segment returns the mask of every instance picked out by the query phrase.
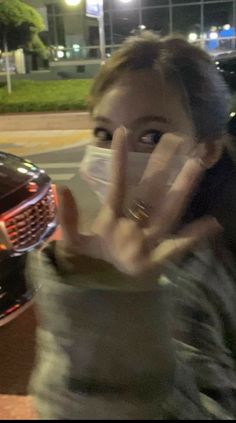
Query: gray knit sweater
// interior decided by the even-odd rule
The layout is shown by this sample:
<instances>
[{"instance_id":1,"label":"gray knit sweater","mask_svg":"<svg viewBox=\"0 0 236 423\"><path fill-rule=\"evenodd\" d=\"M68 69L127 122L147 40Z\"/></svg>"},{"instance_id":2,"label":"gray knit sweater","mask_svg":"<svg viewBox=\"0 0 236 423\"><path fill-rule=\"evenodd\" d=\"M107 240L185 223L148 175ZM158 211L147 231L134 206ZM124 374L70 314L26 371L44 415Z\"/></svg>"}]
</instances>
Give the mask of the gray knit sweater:
<instances>
[{"instance_id":1,"label":"gray knit sweater","mask_svg":"<svg viewBox=\"0 0 236 423\"><path fill-rule=\"evenodd\" d=\"M208 247L188 256L181 266L170 265L159 279L152 275L153 281L142 281L122 275L112 267L100 261L83 258L81 268L69 269L65 257L55 252L55 244L51 244L46 250L30 254L28 261L27 278L38 290L36 298L39 319L37 359L30 386L30 391L41 419L115 420L151 420L180 419L184 420L221 419L232 419L236 414L236 375L235 371L236 343L236 279L233 268L226 270Z\"/></svg>"}]
</instances>

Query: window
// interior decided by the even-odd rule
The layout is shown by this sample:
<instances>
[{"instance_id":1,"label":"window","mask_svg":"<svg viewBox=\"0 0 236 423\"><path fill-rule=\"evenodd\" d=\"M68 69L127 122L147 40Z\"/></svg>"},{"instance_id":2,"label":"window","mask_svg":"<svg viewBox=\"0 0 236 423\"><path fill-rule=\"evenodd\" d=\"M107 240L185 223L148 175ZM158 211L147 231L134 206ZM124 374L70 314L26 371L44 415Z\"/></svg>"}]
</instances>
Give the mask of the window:
<instances>
[{"instance_id":1,"label":"window","mask_svg":"<svg viewBox=\"0 0 236 423\"><path fill-rule=\"evenodd\" d=\"M54 14L53 9L53 5L48 5L46 6L47 8L47 14L50 15Z\"/></svg>"},{"instance_id":2,"label":"window","mask_svg":"<svg viewBox=\"0 0 236 423\"><path fill-rule=\"evenodd\" d=\"M228 3L205 4L204 7L204 21L205 31L209 31L212 27L217 27L222 26L226 24L233 24L233 3L231 2L226 2Z\"/></svg>"},{"instance_id":3,"label":"window","mask_svg":"<svg viewBox=\"0 0 236 423\"><path fill-rule=\"evenodd\" d=\"M113 35L114 43L116 44L120 44L126 38L137 30L139 26L139 16L138 11L133 10L127 11L119 10L121 11L113 11L112 13L113 31Z\"/></svg>"},{"instance_id":4,"label":"window","mask_svg":"<svg viewBox=\"0 0 236 423\"><path fill-rule=\"evenodd\" d=\"M106 11L110 10L111 3L110 0L104 0L104 10Z\"/></svg>"},{"instance_id":5,"label":"window","mask_svg":"<svg viewBox=\"0 0 236 423\"><path fill-rule=\"evenodd\" d=\"M200 6L181 6L177 7L173 7L173 32L178 33L186 35L190 33L191 32L196 32L199 36L200 34L200 29L201 15Z\"/></svg>"},{"instance_id":6,"label":"window","mask_svg":"<svg viewBox=\"0 0 236 423\"><path fill-rule=\"evenodd\" d=\"M208 4L204 4L204 31L207 37L206 48L210 51L219 50L230 50L235 48L235 41L231 38L235 36L235 30L233 27L233 3L227 3ZM231 26L227 29L223 28L226 24Z\"/></svg>"},{"instance_id":7,"label":"window","mask_svg":"<svg viewBox=\"0 0 236 423\"><path fill-rule=\"evenodd\" d=\"M123 10L127 11L127 10L131 11L140 7L140 0L131 0L130 2L124 3L119 0L108 0L104 6L105 7L110 9L111 10ZM109 2L109 6L108 4Z\"/></svg>"},{"instance_id":8,"label":"window","mask_svg":"<svg viewBox=\"0 0 236 423\"><path fill-rule=\"evenodd\" d=\"M57 32L55 20L52 16L49 15L48 18L48 31L49 36L48 37L49 41L49 45L58 45L57 34Z\"/></svg>"},{"instance_id":9,"label":"window","mask_svg":"<svg viewBox=\"0 0 236 423\"><path fill-rule=\"evenodd\" d=\"M105 12L104 15L104 21L105 31L106 45L111 45L112 43L112 38L110 22L110 18L109 13Z\"/></svg>"},{"instance_id":10,"label":"window","mask_svg":"<svg viewBox=\"0 0 236 423\"><path fill-rule=\"evenodd\" d=\"M157 32L161 34L162 35L167 35L169 32L169 8L156 8L154 9L143 9L142 12L142 24L146 26L147 30L152 30Z\"/></svg>"},{"instance_id":11,"label":"window","mask_svg":"<svg viewBox=\"0 0 236 423\"><path fill-rule=\"evenodd\" d=\"M155 7L153 6L157 7L163 5L167 5L169 4L169 0L141 0L142 7Z\"/></svg>"},{"instance_id":12,"label":"window","mask_svg":"<svg viewBox=\"0 0 236 423\"><path fill-rule=\"evenodd\" d=\"M58 44L64 46L65 44L65 34L64 23L63 16L56 16L56 24L57 34Z\"/></svg>"},{"instance_id":13,"label":"window","mask_svg":"<svg viewBox=\"0 0 236 423\"><path fill-rule=\"evenodd\" d=\"M47 10L49 15L61 14L59 13L61 13L61 9L59 4L58 3L55 3L47 5Z\"/></svg>"},{"instance_id":14,"label":"window","mask_svg":"<svg viewBox=\"0 0 236 423\"><path fill-rule=\"evenodd\" d=\"M202 1L200 0L172 0L172 4L174 5L188 3L196 3Z\"/></svg>"}]
</instances>

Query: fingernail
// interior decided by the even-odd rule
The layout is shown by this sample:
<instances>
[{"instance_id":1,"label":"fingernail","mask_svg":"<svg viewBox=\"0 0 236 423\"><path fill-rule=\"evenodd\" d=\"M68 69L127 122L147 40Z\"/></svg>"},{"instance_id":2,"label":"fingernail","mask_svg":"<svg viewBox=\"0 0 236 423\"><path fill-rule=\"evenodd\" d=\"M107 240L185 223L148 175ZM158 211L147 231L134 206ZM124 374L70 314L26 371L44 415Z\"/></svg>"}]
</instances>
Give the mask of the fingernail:
<instances>
[{"instance_id":1,"label":"fingernail","mask_svg":"<svg viewBox=\"0 0 236 423\"><path fill-rule=\"evenodd\" d=\"M120 135L122 135L126 137L128 136L128 130L125 126L121 126L117 128L115 132L116 133L120 133Z\"/></svg>"}]
</instances>

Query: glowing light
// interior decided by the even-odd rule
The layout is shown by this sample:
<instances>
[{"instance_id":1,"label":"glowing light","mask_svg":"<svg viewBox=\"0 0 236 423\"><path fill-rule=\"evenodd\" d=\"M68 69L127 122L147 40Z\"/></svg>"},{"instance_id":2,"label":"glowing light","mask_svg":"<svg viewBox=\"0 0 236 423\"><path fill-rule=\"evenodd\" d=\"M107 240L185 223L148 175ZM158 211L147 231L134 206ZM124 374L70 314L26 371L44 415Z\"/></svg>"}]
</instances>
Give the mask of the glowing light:
<instances>
[{"instance_id":1,"label":"glowing light","mask_svg":"<svg viewBox=\"0 0 236 423\"><path fill-rule=\"evenodd\" d=\"M76 6L80 4L81 2L81 0L65 0L65 3L69 6Z\"/></svg>"},{"instance_id":2,"label":"glowing light","mask_svg":"<svg viewBox=\"0 0 236 423\"><path fill-rule=\"evenodd\" d=\"M12 307L8 309L7 308L6 314L10 314L20 308L20 306L21 305L17 304Z\"/></svg>"},{"instance_id":3,"label":"glowing light","mask_svg":"<svg viewBox=\"0 0 236 423\"><path fill-rule=\"evenodd\" d=\"M29 193L36 193L38 190L38 185L36 183L32 182L29 183L27 188Z\"/></svg>"},{"instance_id":4,"label":"glowing light","mask_svg":"<svg viewBox=\"0 0 236 423\"><path fill-rule=\"evenodd\" d=\"M188 39L190 42L194 42L197 41L198 37L199 36L195 33L191 33L188 35Z\"/></svg>"},{"instance_id":5,"label":"glowing light","mask_svg":"<svg viewBox=\"0 0 236 423\"><path fill-rule=\"evenodd\" d=\"M73 44L73 46L72 46L74 51L79 52L80 50L80 45L78 44Z\"/></svg>"},{"instance_id":6,"label":"glowing light","mask_svg":"<svg viewBox=\"0 0 236 423\"><path fill-rule=\"evenodd\" d=\"M217 32L213 31L215 32L211 32L209 35L209 36L211 40L215 40L218 39L219 36Z\"/></svg>"},{"instance_id":7,"label":"glowing light","mask_svg":"<svg viewBox=\"0 0 236 423\"><path fill-rule=\"evenodd\" d=\"M59 50L57 53L58 58L64 58L64 54L65 55L63 51Z\"/></svg>"}]
</instances>

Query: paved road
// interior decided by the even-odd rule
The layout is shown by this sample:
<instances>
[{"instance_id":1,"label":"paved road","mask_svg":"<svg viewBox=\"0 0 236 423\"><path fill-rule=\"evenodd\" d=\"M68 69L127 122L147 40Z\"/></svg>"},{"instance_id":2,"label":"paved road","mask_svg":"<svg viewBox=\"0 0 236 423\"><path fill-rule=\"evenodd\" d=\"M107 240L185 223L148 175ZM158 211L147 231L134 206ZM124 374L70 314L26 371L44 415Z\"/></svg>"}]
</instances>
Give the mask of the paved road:
<instances>
[{"instance_id":1,"label":"paved road","mask_svg":"<svg viewBox=\"0 0 236 423\"><path fill-rule=\"evenodd\" d=\"M81 221L84 227L88 228L90 222L97 213L99 209L99 205L96 197L89 189L87 185L81 179L79 172L80 164L87 144L80 143L77 147L43 154L29 155L28 158L43 168L57 185L67 185L73 192L80 209L82 218Z\"/></svg>"},{"instance_id":2,"label":"paved road","mask_svg":"<svg viewBox=\"0 0 236 423\"><path fill-rule=\"evenodd\" d=\"M40 154L27 155L26 157L28 158L44 169L52 178L55 183L65 183L69 182L74 178L78 176L80 165L82 159L87 145L88 145L88 141L79 142L78 146L66 149Z\"/></svg>"}]
</instances>

